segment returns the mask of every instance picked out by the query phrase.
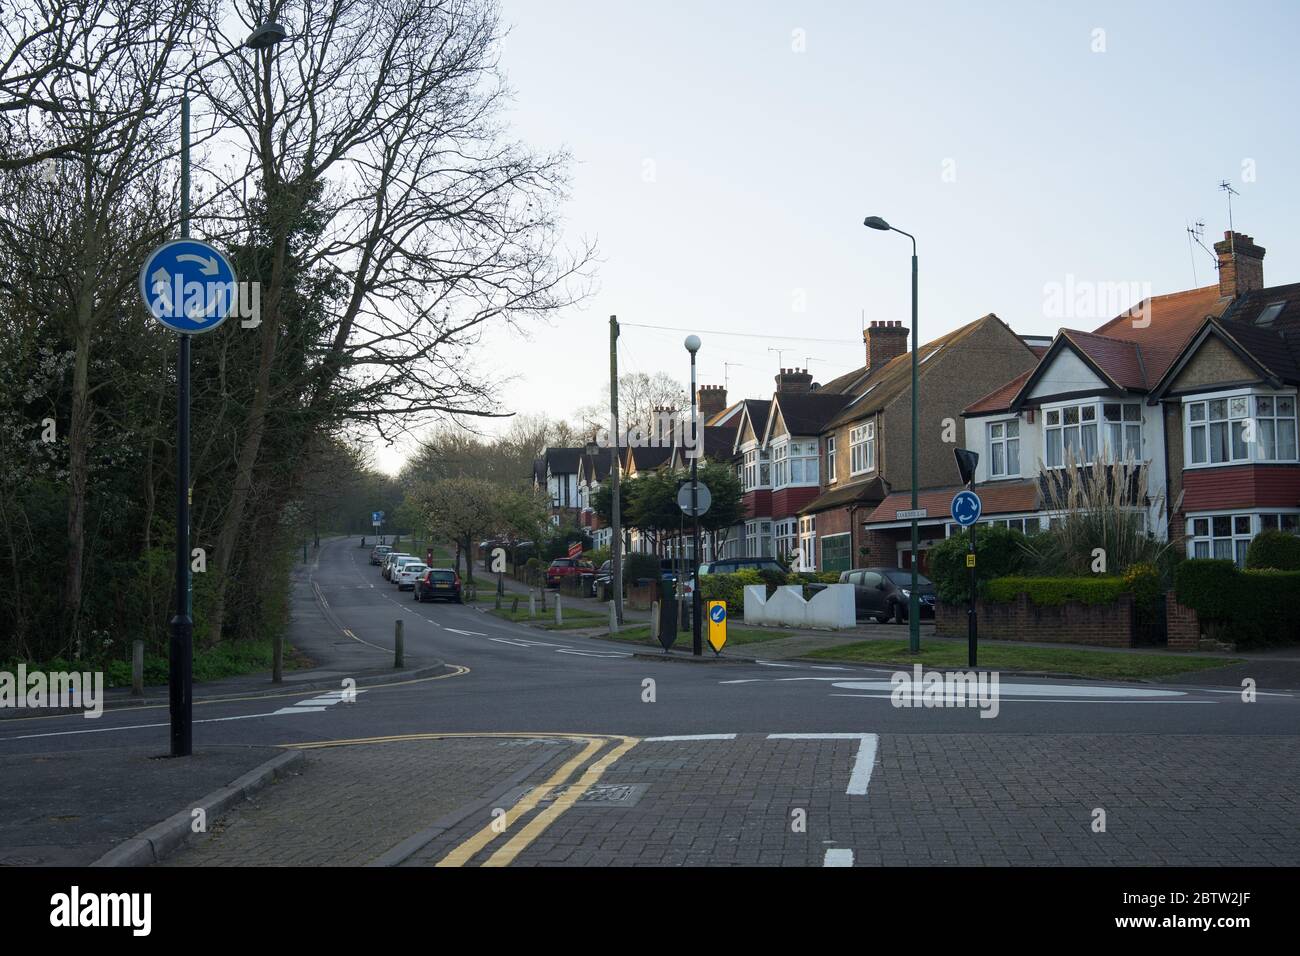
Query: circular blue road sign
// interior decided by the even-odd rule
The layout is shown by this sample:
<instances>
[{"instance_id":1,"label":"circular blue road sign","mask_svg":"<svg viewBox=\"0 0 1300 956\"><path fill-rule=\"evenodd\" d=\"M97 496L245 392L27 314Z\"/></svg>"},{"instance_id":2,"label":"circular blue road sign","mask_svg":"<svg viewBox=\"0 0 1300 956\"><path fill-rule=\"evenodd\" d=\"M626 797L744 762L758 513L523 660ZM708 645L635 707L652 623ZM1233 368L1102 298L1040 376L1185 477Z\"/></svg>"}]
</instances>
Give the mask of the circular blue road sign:
<instances>
[{"instance_id":1,"label":"circular blue road sign","mask_svg":"<svg viewBox=\"0 0 1300 956\"><path fill-rule=\"evenodd\" d=\"M142 297L151 315L162 324L175 331L190 334L207 332L220 326L235 309L238 301L238 290L233 267L225 256L209 244L194 239L177 239L160 246L147 257L142 267L139 280Z\"/></svg>"},{"instance_id":2,"label":"circular blue road sign","mask_svg":"<svg viewBox=\"0 0 1300 956\"><path fill-rule=\"evenodd\" d=\"M951 508L951 514L955 521L963 527L968 527L976 523L982 513L982 502L978 495L972 491L964 490L956 495L952 501Z\"/></svg>"},{"instance_id":3,"label":"circular blue road sign","mask_svg":"<svg viewBox=\"0 0 1300 956\"><path fill-rule=\"evenodd\" d=\"M716 623L720 623L724 621L726 617L726 610L725 606L719 604L714 606L710 610L710 618Z\"/></svg>"}]
</instances>

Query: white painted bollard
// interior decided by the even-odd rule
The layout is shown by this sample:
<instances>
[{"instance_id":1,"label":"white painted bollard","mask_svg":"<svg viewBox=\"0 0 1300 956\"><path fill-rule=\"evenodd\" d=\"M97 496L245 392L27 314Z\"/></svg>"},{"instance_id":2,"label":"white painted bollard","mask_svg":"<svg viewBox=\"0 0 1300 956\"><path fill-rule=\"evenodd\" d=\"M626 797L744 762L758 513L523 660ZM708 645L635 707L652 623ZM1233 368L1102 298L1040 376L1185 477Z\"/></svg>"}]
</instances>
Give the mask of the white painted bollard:
<instances>
[{"instance_id":1,"label":"white painted bollard","mask_svg":"<svg viewBox=\"0 0 1300 956\"><path fill-rule=\"evenodd\" d=\"M555 602L555 623L558 625L562 624L561 596L557 591Z\"/></svg>"},{"instance_id":2,"label":"white painted bollard","mask_svg":"<svg viewBox=\"0 0 1300 956\"><path fill-rule=\"evenodd\" d=\"M650 625L651 637L657 640L660 632L661 612L660 604L657 600L652 603L650 614Z\"/></svg>"},{"instance_id":3,"label":"white painted bollard","mask_svg":"<svg viewBox=\"0 0 1300 956\"><path fill-rule=\"evenodd\" d=\"M612 599L609 603L609 632L612 634L618 634L618 625L616 609L614 601Z\"/></svg>"},{"instance_id":4,"label":"white painted bollard","mask_svg":"<svg viewBox=\"0 0 1300 956\"><path fill-rule=\"evenodd\" d=\"M529 614L530 618L534 618L536 615L536 596L534 590L530 589L529 596Z\"/></svg>"}]
</instances>

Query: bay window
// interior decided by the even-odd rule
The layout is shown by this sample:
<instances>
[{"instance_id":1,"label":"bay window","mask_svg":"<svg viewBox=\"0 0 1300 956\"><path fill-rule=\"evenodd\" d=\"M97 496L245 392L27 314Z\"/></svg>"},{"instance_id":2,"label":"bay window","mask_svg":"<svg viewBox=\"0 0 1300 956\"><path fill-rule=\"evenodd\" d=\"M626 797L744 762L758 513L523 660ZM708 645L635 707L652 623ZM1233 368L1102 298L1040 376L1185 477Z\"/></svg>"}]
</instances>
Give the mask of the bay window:
<instances>
[{"instance_id":1,"label":"bay window","mask_svg":"<svg viewBox=\"0 0 1300 956\"><path fill-rule=\"evenodd\" d=\"M1047 467L1063 467L1068 457L1081 466L1091 464L1097 459L1099 448L1105 461L1140 460L1142 452L1142 414L1140 402L1117 402L1091 401L1044 410L1044 430Z\"/></svg>"},{"instance_id":2,"label":"bay window","mask_svg":"<svg viewBox=\"0 0 1300 956\"><path fill-rule=\"evenodd\" d=\"M1187 424L1186 457L1188 465L1212 465L1264 461L1297 461L1297 434L1296 399L1294 394L1252 393L1186 401L1185 418Z\"/></svg>"},{"instance_id":3,"label":"bay window","mask_svg":"<svg viewBox=\"0 0 1300 956\"><path fill-rule=\"evenodd\" d=\"M743 452L743 469L742 476L743 490L748 491L758 488L766 488L770 486L770 472L771 466L767 452L754 448Z\"/></svg>"}]
</instances>

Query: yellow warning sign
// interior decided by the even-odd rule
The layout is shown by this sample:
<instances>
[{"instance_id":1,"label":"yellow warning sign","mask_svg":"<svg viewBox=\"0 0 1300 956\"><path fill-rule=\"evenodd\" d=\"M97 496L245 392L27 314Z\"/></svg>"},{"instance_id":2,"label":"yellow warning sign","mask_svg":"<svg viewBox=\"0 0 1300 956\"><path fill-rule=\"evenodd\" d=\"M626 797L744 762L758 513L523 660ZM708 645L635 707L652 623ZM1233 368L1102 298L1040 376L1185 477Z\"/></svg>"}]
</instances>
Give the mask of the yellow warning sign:
<instances>
[{"instance_id":1,"label":"yellow warning sign","mask_svg":"<svg viewBox=\"0 0 1300 956\"><path fill-rule=\"evenodd\" d=\"M976 565L976 555L967 553L966 558L966 568L974 568Z\"/></svg>"},{"instance_id":2,"label":"yellow warning sign","mask_svg":"<svg viewBox=\"0 0 1300 956\"><path fill-rule=\"evenodd\" d=\"M710 645L716 653L721 651L727 640L727 614L725 601L708 601L707 606L707 621L708 627L707 638Z\"/></svg>"}]
</instances>

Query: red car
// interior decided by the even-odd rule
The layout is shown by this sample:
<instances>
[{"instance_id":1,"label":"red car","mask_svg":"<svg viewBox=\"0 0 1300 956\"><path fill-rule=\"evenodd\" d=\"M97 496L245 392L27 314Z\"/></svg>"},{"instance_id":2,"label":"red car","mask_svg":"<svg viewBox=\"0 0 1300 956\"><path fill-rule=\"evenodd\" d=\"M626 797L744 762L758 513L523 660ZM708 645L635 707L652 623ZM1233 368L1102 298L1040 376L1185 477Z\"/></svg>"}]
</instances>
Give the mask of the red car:
<instances>
[{"instance_id":1,"label":"red car","mask_svg":"<svg viewBox=\"0 0 1300 956\"><path fill-rule=\"evenodd\" d=\"M589 562L571 558L559 558L552 561L546 571L546 587L551 588L558 588L565 578L583 574L591 574L595 570Z\"/></svg>"}]
</instances>

